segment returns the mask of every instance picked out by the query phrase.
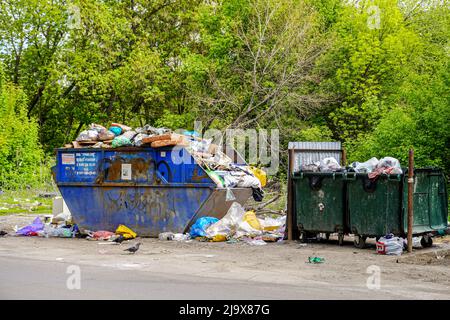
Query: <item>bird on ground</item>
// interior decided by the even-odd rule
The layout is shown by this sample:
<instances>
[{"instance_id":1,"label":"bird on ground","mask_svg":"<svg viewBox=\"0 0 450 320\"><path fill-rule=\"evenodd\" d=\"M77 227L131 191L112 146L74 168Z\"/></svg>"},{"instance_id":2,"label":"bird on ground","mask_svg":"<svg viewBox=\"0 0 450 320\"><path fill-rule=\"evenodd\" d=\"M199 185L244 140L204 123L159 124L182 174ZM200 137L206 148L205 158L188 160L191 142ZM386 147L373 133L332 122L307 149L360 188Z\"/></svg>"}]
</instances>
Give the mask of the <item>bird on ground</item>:
<instances>
[{"instance_id":1,"label":"bird on ground","mask_svg":"<svg viewBox=\"0 0 450 320\"><path fill-rule=\"evenodd\" d=\"M134 254L134 253L138 251L139 247L142 244L140 243L136 243L135 245L131 247L124 250L125 251L127 251Z\"/></svg>"},{"instance_id":2,"label":"bird on ground","mask_svg":"<svg viewBox=\"0 0 450 320\"><path fill-rule=\"evenodd\" d=\"M4 236L8 234L6 231L1 230L0 232L0 236Z\"/></svg>"}]
</instances>

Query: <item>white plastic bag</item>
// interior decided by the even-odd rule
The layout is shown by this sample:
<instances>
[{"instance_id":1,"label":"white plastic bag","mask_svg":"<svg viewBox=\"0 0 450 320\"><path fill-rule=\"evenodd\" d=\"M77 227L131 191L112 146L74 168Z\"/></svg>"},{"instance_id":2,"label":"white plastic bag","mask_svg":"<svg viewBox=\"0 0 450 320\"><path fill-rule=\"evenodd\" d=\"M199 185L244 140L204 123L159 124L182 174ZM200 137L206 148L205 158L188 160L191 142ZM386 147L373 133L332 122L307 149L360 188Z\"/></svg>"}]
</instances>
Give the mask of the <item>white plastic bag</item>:
<instances>
[{"instance_id":1,"label":"white plastic bag","mask_svg":"<svg viewBox=\"0 0 450 320\"><path fill-rule=\"evenodd\" d=\"M322 160L321 160L319 168L320 172L333 172L338 170L342 168L341 167L336 159L332 157L329 157Z\"/></svg>"},{"instance_id":2,"label":"white plastic bag","mask_svg":"<svg viewBox=\"0 0 450 320\"><path fill-rule=\"evenodd\" d=\"M401 255L403 251L404 245L404 239L399 237L392 237L388 238L382 237L378 240L377 244L383 244L384 246L384 254L389 255Z\"/></svg>"},{"instance_id":3,"label":"white plastic bag","mask_svg":"<svg viewBox=\"0 0 450 320\"><path fill-rule=\"evenodd\" d=\"M379 162L379 160L375 157L374 157L362 163L356 162L352 163L352 167L354 167L355 171L359 173L371 173L377 166Z\"/></svg>"}]
</instances>

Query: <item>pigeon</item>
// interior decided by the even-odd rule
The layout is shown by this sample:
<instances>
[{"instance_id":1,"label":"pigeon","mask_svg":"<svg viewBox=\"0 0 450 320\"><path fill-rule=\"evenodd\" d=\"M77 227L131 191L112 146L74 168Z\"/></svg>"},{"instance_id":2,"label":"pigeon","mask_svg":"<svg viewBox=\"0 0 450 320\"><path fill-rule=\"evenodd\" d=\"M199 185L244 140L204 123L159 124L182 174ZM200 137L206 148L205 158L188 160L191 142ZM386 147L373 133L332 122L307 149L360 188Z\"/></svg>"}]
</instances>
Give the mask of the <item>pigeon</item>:
<instances>
[{"instance_id":1,"label":"pigeon","mask_svg":"<svg viewBox=\"0 0 450 320\"><path fill-rule=\"evenodd\" d=\"M124 250L125 251L127 251L134 254L134 253L138 251L139 247L142 244L140 243L136 243L135 245L131 247Z\"/></svg>"}]
</instances>

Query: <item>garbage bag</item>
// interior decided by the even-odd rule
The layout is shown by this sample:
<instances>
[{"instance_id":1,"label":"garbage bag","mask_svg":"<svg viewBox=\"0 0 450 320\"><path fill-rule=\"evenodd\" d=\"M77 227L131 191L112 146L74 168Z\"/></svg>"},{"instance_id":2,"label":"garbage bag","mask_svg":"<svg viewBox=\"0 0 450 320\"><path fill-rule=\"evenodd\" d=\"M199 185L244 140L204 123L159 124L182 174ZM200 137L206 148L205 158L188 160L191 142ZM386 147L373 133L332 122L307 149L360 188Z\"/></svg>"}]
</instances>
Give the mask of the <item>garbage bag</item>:
<instances>
[{"instance_id":1,"label":"garbage bag","mask_svg":"<svg viewBox=\"0 0 450 320\"><path fill-rule=\"evenodd\" d=\"M36 233L44 229L44 224L39 217L36 217L33 222L29 225L22 228L16 231L16 234L28 236Z\"/></svg>"},{"instance_id":2,"label":"garbage bag","mask_svg":"<svg viewBox=\"0 0 450 320\"><path fill-rule=\"evenodd\" d=\"M376 168L394 168L388 173L393 174L402 174L402 172L399 160L395 159L397 158L389 157L385 157L381 159L380 160L376 166Z\"/></svg>"},{"instance_id":3,"label":"garbage bag","mask_svg":"<svg viewBox=\"0 0 450 320\"><path fill-rule=\"evenodd\" d=\"M252 188L252 194L255 201L260 202L263 200L264 194L263 190L260 188Z\"/></svg>"},{"instance_id":4,"label":"garbage bag","mask_svg":"<svg viewBox=\"0 0 450 320\"><path fill-rule=\"evenodd\" d=\"M261 226L264 231L275 231L280 229L284 230L286 221L286 216L280 216L276 218L273 218L269 216L267 216L263 219L258 219Z\"/></svg>"},{"instance_id":5,"label":"garbage bag","mask_svg":"<svg viewBox=\"0 0 450 320\"><path fill-rule=\"evenodd\" d=\"M202 237L207 236L206 230L209 229L207 228L220 220L214 217L200 217L202 218L198 218L196 222L191 226L190 235L193 238L198 237Z\"/></svg>"},{"instance_id":6,"label":"garbage bag","mask_svg":"<svg viewBox=\"0 0 450 320\"><path fill-rule=\"evenodd\" d=\"M91 130L86 130L81 132L76 139L76 141L97 141L98 139L98 134L99 134L97 130L93 130L89 129Z\"/></svg>"},{"instance_id":7,"label":"garbage bag","mask_svg":"<svg viewBox=\"0 0 450 320\"><path fill-rule=\"evenodd\" d=\"M228 236L232 236L235 232L239 223L243 218L245 214L244 208L238 203L234 202L230 207L226 215L219 221L215 223L207 228L206 233L207 237L212 238L218 235Z\"/></svg>"},{"instance_id":8,"label":"garbage bag","mask_svg":"<svg viewBox=\"0 0 450 320\"><path fill-rule=\"evenodd\" d=\"M149 137L149 135L142 133L138 133L133 139L133 144L138 147L142 146L143 142L143 139Z\"/></svg>"},{"instance_id":9,"label":"garbage bag","mask_svg":"<svg viewBox=\"0 0 450 320\"><path fill-rule=\"evenodd\" d=\"M319 167L320 172L333 172L338 170L342 168L341 167L336 159L332 157L329 157L322 160L321 161Z\"/></svg>"},{"instance_id":10,"label":"garbage bag","mask_svg":"<svg viewBox=\"0 0 450 320\"><path fill-rule=\"evenodd\" d=\"M357 162L353 162L351 165L357 173L370 173L375 169L379 162L379 161L376 157L372 157L372 158L362 163Z\"/></svg>"},{"instance_id":11,"label":"garbage bag","mask_svg":"<svg viewBox=\"0 0 450 320\"><path fill-rule=\"evenodd\" d=\"M109 129L109 131L113 132L115 136L117 136L121 135L122 131L122 129L120 127L112 126Z\"/></svg>"},{"instance_id":12,"label":"garbage bag","mask_svg":"<svg viewBox=\"0 0 450 320\"><path fill-rule=\"evenodd\" d=\"M384 237L382 237L377 241L376 245L377 249L377 253L381 254L392 255L401 255L403 251L404 246L404 242L403 238L392 236L394 235L388 235Z\"/></svg>"},{"instance_id":13,"label":"garbage bag","mask_svg":"<svg viewBox=\"0 0 450 320\"><path fill-rule=\"evenodd\" d=\"M134 131L128 131L124 132L121 136L126 138L130 140L130 141L138 134Z\"/></svg>"},{"instance_id":14,"label":"garbage bag","mask_svg":"<svg viewBox=\"0 0 450 320\"><path fill-rule=\"evenodd\" d=\"M261 187L265 187L267 183L267 175L265 171L256 167L250 166L249 169L256 178L260 181L261 185Z\"/></svg>"},{"instance_id":15,"label":"garbage bag","mask_svg":"<svg viewBox=\"0 0 450 320\"><path fill-rule=\"evenodd\" d=\"M262 230L262 227L259 221L256 216L255 212L253 211L248 211L244 213L243 220L247 222L251 227L257 230Z\"/></svg>"},{"instance_id":16,"label":"garbage bag","mask_svg":"<svg viewBox=\"0 0 450 320\"><path fill-rule=\"evenodd\" d=\"M103 130L99 131L98 138L98 140L102 141L113 140L115 138L115 134L111 131L106 129L101 129Z\"/></svg>"},{"instance_id":17,"label":"garbage bag","mask_svg":"<svg viewBox=\"0 0 450 320\"><path fill-rule=\"evenodd\" d=\"M132 230L126 226L121 224L116 228L115 234L121 235L126 239L133 239L137 237L137 233Z\"/></svg>"},{"instance_id":18,"label":"garbage bag","mask_svg":"<svg viewBox=\"0 0 450 320\"><path fill-rule=\"evenodd\" d=\"M116 136L112 142L112 147L114 148L126 146L131 146L132 144L130 140L130 139L127 138L122 136L118 136L117 138Z\"/></svg>"}]
</instances>

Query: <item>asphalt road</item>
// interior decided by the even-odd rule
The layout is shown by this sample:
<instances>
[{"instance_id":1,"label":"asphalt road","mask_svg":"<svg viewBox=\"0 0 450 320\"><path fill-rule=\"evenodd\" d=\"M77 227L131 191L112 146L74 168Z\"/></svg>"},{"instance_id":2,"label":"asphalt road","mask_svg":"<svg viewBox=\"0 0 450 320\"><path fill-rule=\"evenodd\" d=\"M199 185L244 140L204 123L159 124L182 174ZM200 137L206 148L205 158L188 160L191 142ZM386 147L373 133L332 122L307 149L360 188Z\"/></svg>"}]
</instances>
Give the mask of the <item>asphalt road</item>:
<instances>
[{"instance_id":1,"label":"asphalt road","mask_svg":"<svg viewBox=\"0 0 450 320\"><path fill-rule=\"evenodd\" d=\"M0 299L227 299L353 299L357 298L374 299L387 298L380 292L363 290L355 288L336 287L332 288L328 285L313 285L309 283L292 285L266 283L249 281L229 280L207 277L157 273L146 271L132 270L132 266L127 270L85 265L80 266L80 289L68 289L67 284L68 278L75 274L68 274L67 269L71 264L60 261L54 262L11 257L0 257ZM77 282L68 280L73 285Z\"/></svg>"}]
</instances>

